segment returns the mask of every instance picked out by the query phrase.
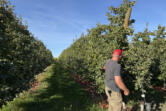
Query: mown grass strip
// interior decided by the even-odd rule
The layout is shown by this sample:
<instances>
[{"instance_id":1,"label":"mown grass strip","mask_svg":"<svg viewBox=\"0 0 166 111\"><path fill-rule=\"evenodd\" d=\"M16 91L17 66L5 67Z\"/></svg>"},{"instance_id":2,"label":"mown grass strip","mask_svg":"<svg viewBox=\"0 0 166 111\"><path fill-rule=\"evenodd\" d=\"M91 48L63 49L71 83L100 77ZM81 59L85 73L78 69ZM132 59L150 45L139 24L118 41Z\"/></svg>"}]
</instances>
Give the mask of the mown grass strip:
<instances>
[{"instance_id":1,"label":"mown grass strip","mask_svg":"<svg viewBox=\"0 0 166 111\"><path fill-rule=\"evenodd\" d=\"M19 96L12 101L11 102L7 102L7 105L4 105L0 111L98 111L96 110L101 111L95 103L93 103L90 97L86 91L70 77L66 70L59 64L58 63L50 66L49 67L46 72L40 74L36 76L36 79L39 83L32 92L31 90L28 91L23 91L23 92L19 94Z\"/></svg>"}]
</instances>

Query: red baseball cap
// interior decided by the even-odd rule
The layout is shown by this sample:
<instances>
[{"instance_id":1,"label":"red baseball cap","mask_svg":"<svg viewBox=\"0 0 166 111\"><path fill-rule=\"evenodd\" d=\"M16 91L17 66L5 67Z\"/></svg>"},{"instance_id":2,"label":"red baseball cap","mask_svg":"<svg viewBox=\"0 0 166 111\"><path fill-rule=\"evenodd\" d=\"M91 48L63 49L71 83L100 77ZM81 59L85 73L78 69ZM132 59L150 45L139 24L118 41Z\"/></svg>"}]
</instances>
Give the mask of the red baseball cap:
<instances>
[{"instance_id":1,"label":"red baseball cap","mask_svg":"<svg viewBox=\"0 0 166 111\"><path fill-rule=\"evenodd\" d=\"M113 54L118 54L116 55L122 56L122 53L123 51L119 49L115 49L113 52Z\"/></svg>"}]
</instances>

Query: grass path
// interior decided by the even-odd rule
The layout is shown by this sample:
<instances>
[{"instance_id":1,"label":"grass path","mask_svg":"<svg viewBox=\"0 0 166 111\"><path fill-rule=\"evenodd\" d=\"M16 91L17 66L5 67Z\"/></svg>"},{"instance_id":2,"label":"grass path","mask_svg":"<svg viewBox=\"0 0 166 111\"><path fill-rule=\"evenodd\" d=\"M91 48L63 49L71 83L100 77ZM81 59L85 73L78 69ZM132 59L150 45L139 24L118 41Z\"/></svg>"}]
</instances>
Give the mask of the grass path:
<instances>
[{"instance_id":1,"label":"grass path","mask_svg":"<svg viewBox=\"0 0 166 111\"><path fill-rule=\"evenodd\" d=\"M24 91L18 95L19 96L12 101L7 103L7 105L4 105L0 111L106 111L99 108L99 105L95 104L92 100L88 93L77 83L73 80L73 79L61 65L62 64L56 63L48 67L46 71L36 76L36 80L38 81L38 85L32 90ZM163 93L156 91L151 91L154 99L155 97L155 101L162 102L163 104L161 109L159 110L152 110L155 111L166 111L166 103L164 102L166 98L165 93Z\"/></svg>"},{"instance_id":2,"label":"grass path","mask_svg":"<svg viewBox=\"0 0 166 111\"><path fill-rule=\"evenodd\" d=\"M75 82L66 72L64 68L59 64L54 64L50 66L49 67L46 72L43 73L36 76L36 78L39 83L35 88L33 91L26 91L22 92L19 96L12 101L7 103L7 105L2 107L1 111L97 111L96 107L91 100L88 94L81 88L79 84L75 83Z\"/></svg>"}]
</instances>

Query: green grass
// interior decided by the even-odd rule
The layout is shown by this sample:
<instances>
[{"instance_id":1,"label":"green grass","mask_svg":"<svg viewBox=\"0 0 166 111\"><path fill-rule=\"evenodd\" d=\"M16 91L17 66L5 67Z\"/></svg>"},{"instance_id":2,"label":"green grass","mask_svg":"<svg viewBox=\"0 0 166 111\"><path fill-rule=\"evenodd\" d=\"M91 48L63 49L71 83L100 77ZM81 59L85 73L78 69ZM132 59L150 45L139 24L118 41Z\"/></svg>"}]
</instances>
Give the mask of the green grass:
<instances>
[{"instance_id":1,"label":"green grass","mask_svg":"<svg viewBox=\"0 0 166 111\"><path fill-rule=\"evenodd\" d=\"M14 101L7 102L7 105L3 105L2 109L0 109L0 111L106 111L101 109L100 109L98 104L95 104L92 99L86 91L77 83L71 77L63 67L61 64L57 63L53 64L47 68L47 71L40 74L36 76L36 80L40 83L35 88L35 90L31 91L24 91L20 93L18 97L13 100ZM157 91L152 90L150 95L149 93L149 99L153 98L152 99L151 101L156 101L154 102L160 103L159 106L161 110L162 111L166 111L166 97L165 93L164 93ZM152 111L156 111L158 110L154 110Z\"/></svg>"},{"instance_id":2,"label":"green grass","mask_svg":"<svg viewBox=\"0 0 166 111\"><path fill-rule=\"evenodd\" d=\"M37 86L33 92L29 91L24 91L16 98L12 101L11 102L7 102L7 105L4 105L0 111L102 111L98 106L97 104L93 103L90 97L87 92L82 89L80 85L75 82L60 64L52 64L47 70L47 71L36 76L37 81L39 81L39 85Z\"/></svg>"}]
</instances>

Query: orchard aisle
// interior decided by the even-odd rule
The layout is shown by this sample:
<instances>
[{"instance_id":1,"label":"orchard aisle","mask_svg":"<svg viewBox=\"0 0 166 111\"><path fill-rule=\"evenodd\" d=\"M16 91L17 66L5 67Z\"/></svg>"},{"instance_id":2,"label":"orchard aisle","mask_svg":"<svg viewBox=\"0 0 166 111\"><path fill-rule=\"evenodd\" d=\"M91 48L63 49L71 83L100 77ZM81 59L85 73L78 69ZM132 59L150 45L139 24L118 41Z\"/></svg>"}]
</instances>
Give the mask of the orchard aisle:
<instances>
[{"instance_id":1,"label":"orchard aisle","mask_svg":"<svg viewBox=\"0 0 166 111\"><path fill-rule=\"evenodd\" d=\"M66 72L64 68L59 64L54 64L50 66L49 66L46 72L39 74L36 78L38 84L35 88L31 88L29 91L25 91L18 96L20 97L15 98L14 101L10 102L0 110L1 111L88 111L92 110L96 111L92 102L91 101L90 96L83 90L79 84L75 83L75 82Z\"/></svg>"}]
</instances>

